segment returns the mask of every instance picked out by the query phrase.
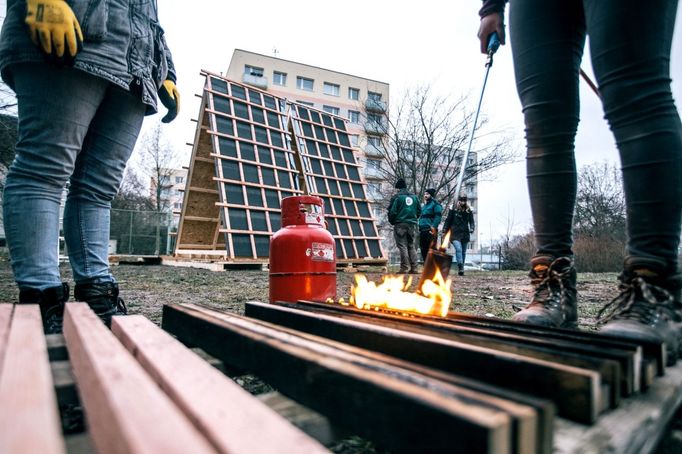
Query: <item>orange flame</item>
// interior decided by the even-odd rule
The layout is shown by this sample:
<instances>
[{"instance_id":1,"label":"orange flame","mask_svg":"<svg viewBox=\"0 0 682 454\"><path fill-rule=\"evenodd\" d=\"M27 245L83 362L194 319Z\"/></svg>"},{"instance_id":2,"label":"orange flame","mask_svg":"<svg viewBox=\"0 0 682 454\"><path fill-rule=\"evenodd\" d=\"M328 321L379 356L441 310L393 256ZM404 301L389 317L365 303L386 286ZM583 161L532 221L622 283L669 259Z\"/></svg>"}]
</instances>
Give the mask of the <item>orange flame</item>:
<instances>
[{"instance_id":1,"label":"orange flame","mask_svg":"<svg viewBox=\"0 0 682 454\"><path fill-rule=\"evenodd\" d=\"M451 232L452 231L448 230L443 239L443 241L440 247L440 250L445 250L448 248L451 234Z\"/></svg>"},{"instance_id":2,"label":"orange flame","mask_svg":"<svg viewBox=\"0 0 682 454\"><path fill-rule=\"evenodd\" d=\"M439 315L443 317L447 315L452 297L451 289L451 279L445 280L438 269L434 277L425 281L421 287L421 294L408 292L411 282L411 276L406 283L402 276L384 276L380 284L368 281L366 277L360 274L355 276L355 282L351 290L350 304L360 309L372 309L376 310L381 308L425 314Z\"/></svg>"}]
</instances>

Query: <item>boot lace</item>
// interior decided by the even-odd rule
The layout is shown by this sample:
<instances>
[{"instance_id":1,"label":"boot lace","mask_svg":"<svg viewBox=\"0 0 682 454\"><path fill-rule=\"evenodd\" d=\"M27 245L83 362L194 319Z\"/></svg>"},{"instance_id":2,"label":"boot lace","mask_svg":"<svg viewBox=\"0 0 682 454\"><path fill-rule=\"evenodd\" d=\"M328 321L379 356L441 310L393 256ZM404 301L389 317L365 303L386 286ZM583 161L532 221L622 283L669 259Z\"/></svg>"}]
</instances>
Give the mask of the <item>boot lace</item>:
<instances>
[{"instance_id":1,"label":"boot lace","mask_svg":"<svg viewBox=\"0 0 682 454\"><path fill-rule=\"evenodd\" d=\"M46 310L44 324L44 328L45 334L61 334L63 329L63 308L62 303L51 307Z\"/></svg>"},{"instance_id":2,"label":"boot lace","mask_svg":"<svg viewBox=\"0 0 682 454\"><path fill-rule=\"evenodd\" d=\"M116 315L127 315L128 313L127 307L123 299L119 297L117 297L115 310L116 310L115 316Z\"/></svg>"},{"instance_id":3,"label":"boot lace","mask_svg":"<svg viewBox=\"0 0 682 454\"><path fill-rule=\"evenodd\" d=\"M564 280L569 277L571 270L569 266L560 271L553 268L554 262L548 269L546 274L536 285L532 302L530 306L541 305L548 308L555 309L561 308L562 295L565 289Z\"/></svg>"},{"instance_id":4,"label":"boot lace","mask_svg":"<svg viewBox=\"0 0 682 454\"><path fill-rule=\"evenodd\" d=\"M674 320L675 314L673 307L674 298L670 292L665 289L650 283L638 276L628 282L621 281L619 285L620 294L600 310L597 316L597 321L602 324L614 319L629 319L639 321L649 325L654 324L660 315L665 314Z\"/></svg>"}]
</instances>

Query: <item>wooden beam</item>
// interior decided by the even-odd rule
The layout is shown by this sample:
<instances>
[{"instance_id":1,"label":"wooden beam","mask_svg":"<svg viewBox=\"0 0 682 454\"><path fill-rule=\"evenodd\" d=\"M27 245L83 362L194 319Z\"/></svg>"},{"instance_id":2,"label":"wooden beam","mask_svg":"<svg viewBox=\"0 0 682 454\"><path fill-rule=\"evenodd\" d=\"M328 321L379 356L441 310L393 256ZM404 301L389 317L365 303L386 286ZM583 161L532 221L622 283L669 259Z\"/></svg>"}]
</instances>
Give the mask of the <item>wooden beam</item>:
<instances>
[{"instance_id":1,"label":"wooden beam","mask_svg":"<svg viewBox=\"0 0 682 454\"><path fill-rule=\"evenodd\" d=\"M9 333L10 324L14 306L13 304L8 304L0 303L0 377L2 374L3 364Z\"/></svg>"},{"instance_id":2,"label":"wooden beam","mask_svg":"<svg viewBox=\"0 0 682 454\"><path fill-rule=\"evenodd\" d=\"M510 417L504 413L480 406L456 396L449 384L435 381L422 375L358 356L297 336L295 331L190 304L164 306L163 327L183 341L199 346L208 353L228 363L251 371L288 396L325 415L336 425L374 441L381 446L396 452L510 452Z\"/></svg>"},{"instance_id":3,"label":"wooden beam","mask_svg":"<svg viewBox=\"0 0 682 454\"><path fill-rule=\"evenodd\" d=\"M214 452L213 448L156 384L85 303L67 303L65 311L64 334L74 375L78 384L81 399L87 415L89 431L96 449L101 452L129 453L134 452L160 452L167 453Z\"/></svg>"},{"instance_id":4,"label":"wooden beam","mask_svg":"<svg viewBox=\"0 0 682 454\"><path fill-rule=\"evenodd\" d=\"M14 311L7 340L4 365L0 378L0 452L9 454L30 453L65 453L65 446L61 431L61 423L50 368L40 311L38 305L16 305Z\"/></svg>"},{"instance_id":5,"label":"wooden beam","mask_svg":"<svg viewBox=\"0 0 682 454\"><path fill-rule=\"evenodd\" d=\"M325 448L302 432L168 334L140 314L126 317L114 317L112 324L112 332L133 355L142 366L208 439L218 451L228 453L287 453L295 451L311 453L328 452Z\"/></svg>"},{"instance_id":6,"label":"wooden beam","mask_svg":"<svg viewBox=\"0 0 682 454\"><path fill-rule=\"evenodd\" d=\"M587 424L594 423L603 404L601 375L594 371L468 344L439 337L395 329L376 324L317 313L293 310L273 312L264 304L249 303L248 315L321 336L333 336L334 340L363 347L448 372L552 400L557 406L559 415Z\"/></svg>"}]
</instances>

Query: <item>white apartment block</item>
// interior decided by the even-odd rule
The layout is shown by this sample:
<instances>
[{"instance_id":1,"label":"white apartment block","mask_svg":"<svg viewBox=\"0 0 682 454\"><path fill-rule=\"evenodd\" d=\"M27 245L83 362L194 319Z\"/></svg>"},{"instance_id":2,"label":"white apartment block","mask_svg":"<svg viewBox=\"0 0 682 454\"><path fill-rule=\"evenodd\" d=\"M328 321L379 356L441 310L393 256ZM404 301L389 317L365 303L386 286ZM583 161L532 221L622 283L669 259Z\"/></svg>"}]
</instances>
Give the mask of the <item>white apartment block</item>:
<instances>
[{"instance_id":1,"label":"white apartment block","mask_svg":"<svg viewBox=\"0 0 682 454\"><path fill-rule=\"evenodd\" d=\"M226 76L227 78L265 90L276 96L311 106L348 120L348 130L358 161L363 167L363 173L367 183L368 198L372 200L384 191L391 188L382 175L389 93L389 84L353 75L238 49L233 54Z\"/></svg>"}]
</instances>

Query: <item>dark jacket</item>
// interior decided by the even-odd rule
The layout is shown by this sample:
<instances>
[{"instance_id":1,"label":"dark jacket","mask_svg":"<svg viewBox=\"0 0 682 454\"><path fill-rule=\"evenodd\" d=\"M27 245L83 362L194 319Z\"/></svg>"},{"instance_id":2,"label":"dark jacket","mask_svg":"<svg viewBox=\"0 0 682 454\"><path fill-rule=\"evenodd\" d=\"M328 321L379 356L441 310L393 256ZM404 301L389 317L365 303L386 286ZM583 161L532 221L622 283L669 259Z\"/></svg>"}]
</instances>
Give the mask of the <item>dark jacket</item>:
<instances>
[{"instance_id":1,"label":"dark jacket","mask_svg":"<svg viewBox=\"0 0 682 454\"><path fill-rule=\"evenodd\" d=\"M451 231L451 235L450 240L456 240L464 242L470 242L470 235L475 229L475 223L472 210L468 206L464 209L460 209L454 208L450 210L443 226L443 232Z\"/></svg>"},{"instance_id":2,"label":"dark jacket","mask_svg":"<svg viewBox=\"0 0 682 454\"><path fill-rule=\"evenodd\" d=\"M127 90L134 86L147 108L147 115L157 111L157 92L164 80L169 79L175 82L176 76L171 54L166 43L163 30L158 21L156 0L67 0L80 24L84 36L83 49L76 55L73 67L109 81ZM23 63L44 62L45 58L40 49L32 42L24 22L27 8L25 0L8 0L6 14L0 38L0 72L4 81L13 89L12 65Z\"/></svg>"},{"instance_id":3,"label":"dark jacket","mask_svg":"<svg viewBox=\"0 0 682 454\"><path fill-rule=\"evenodd\" d=\"M506 0L483 0L483 5L479 12L479 17L484 17L492 13L499 13L503 14L504 12Z\"/></svg>"},{"instance_id":4,"label":"dark jacket","mask_svg":"<svg viewBox=\"0 0 682 454\"><path fill-rule=\"evenodd\" d=\"M398 193L393 196L389 204L388 211L388 219L390 224L394 225L400 223L405 223L417 225L419 217L421 213L421 207L418 199L416 195L412 194L405 189L401 189Z\"/></svg>"},{"instance_id":5,"label":"dark jacket","mask_svg":"<svg viewBox=\"0 0 682 454\"><path fill-rule=\"evenodd\" d=\"M432 198L421 207L421 215L419 219L419 230L422 231L430 230L432 228L438 229L440 223L442 218L442 205L435 199Z\"/></svg>"}]
</instances>

